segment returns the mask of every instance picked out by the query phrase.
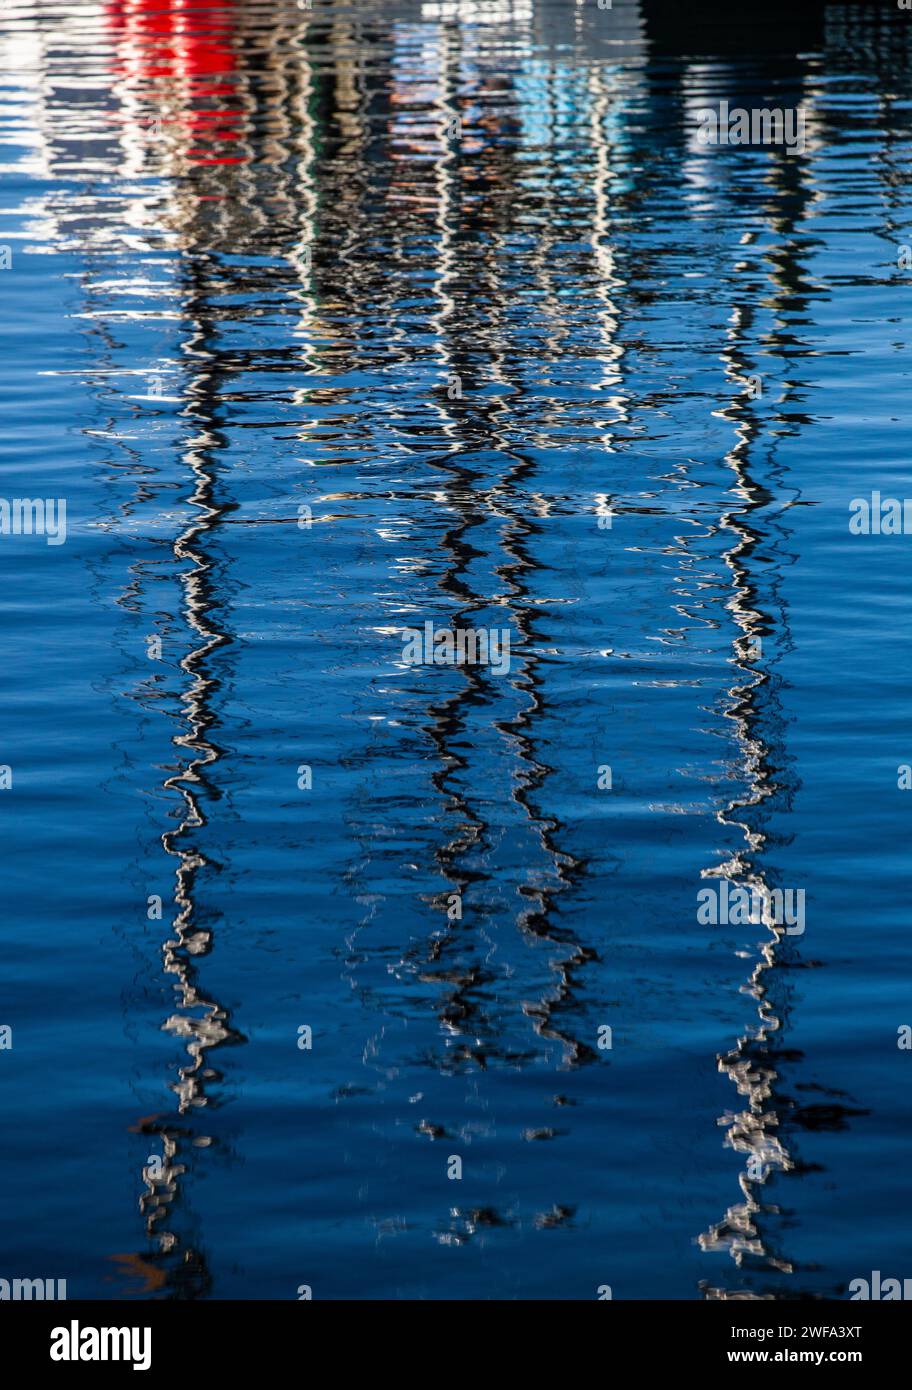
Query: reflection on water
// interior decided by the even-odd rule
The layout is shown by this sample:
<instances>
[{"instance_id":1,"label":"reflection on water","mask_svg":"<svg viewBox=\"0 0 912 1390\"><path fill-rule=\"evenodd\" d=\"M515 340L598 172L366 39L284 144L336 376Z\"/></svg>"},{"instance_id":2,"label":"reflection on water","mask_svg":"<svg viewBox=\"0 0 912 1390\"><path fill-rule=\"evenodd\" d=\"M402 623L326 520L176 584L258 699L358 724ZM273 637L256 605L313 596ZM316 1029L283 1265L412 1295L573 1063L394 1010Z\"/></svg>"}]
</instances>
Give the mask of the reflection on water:
<instances>
[{"instance_id":1,"label":"reflection on water","mask_svg":"<svg viewBox=\"0 0 912 1390\"><path fill-rule=\"evenodd\" d=\"M883 609L866 610L886 724L902 708L889 661L890 610L905 602L887 560L848 547L828 466L835 455L854 494L867 477L831 433L866 414L876 439L897 414L896 373L879 364L904 338L906 305L881 264L908 223L908 110L890 94L908 72L908 36L848 6L813 4L787 47L777 14L758 15L750 51L732 46L724 17L705 5L696 38L666 3L329 3L86 2L12 6L3 25L18 82L5 110L12 222L36 290L24 311L45 343L39 386L69 422L65 475L81 525L68 553L69 583L113 623L109 638L74 653L69 696L87 748L84 790L111 862L95 884L97 926L139 962L123 1001L131 1065L109 1056L97 1084L116 1116L94 1143L113 1156L119 1118L132 1103L131 1187L117 1168L94 1198L104 1236L55 1217L56 1249L93 1248L81 1294L159 1297L368 1297L597 1297L779 1297L839 1291L869 1257L825 1224L856 1178L858 1140L893 1158L891 1120L857 1133L856 1119L893 1113L862 1057L841 1047L853 894L831 876L847 831L826 803L826 751L847 716L820 696L806 653L838 671L845 635L825 618L835 581L866 588L878 563ZM741 105L802 105L809 121L807 150L708 151L694 141L696 111L720 97ZM695 904L700 883L727 881L759 890L808 885L808 932L700 925ZM510 631L511 668L404 666L401 630L425 624ZM890 939L894 844L866 772L842 770L879 828L861 852L879 857L886 886L877 951ZM879 1266L894 1240L889 1197L865 1214ZM26 574L29 603L59 612L49 564ZM129 924L156 893L165 903L157 941ZM90 1014L92 965L78 955L81 993ZM145 1236L129 1223L137 1189ZM868 1002L888 988L874 969Z\"/></svg>"}]
</instances>

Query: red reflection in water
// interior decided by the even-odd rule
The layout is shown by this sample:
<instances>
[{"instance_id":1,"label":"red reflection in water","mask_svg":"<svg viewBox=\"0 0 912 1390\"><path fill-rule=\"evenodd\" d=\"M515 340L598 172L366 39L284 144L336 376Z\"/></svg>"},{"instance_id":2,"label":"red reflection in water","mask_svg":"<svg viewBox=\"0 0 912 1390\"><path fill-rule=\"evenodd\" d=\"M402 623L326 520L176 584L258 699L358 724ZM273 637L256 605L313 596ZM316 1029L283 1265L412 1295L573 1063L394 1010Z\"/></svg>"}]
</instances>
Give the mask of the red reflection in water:
<instances>
[{"instance_id":1,"label":"red reflection in water","mask_svg":"<svg viewBox=\"0 0 912 1390\"><path fill-rule=\"evenodd\" d=\"M181 153L194 164L244 163L245 155L222 153L219 147L242 139L243 111L226 107L226 99L237 98L238 50L235 0L111 0L106 7L106 19L115 36L116 58L112 66L120 89L127 88L141 101L147 113L145 124L157 122L173 136L180 135Z\"/></svg>"}]
</instances>

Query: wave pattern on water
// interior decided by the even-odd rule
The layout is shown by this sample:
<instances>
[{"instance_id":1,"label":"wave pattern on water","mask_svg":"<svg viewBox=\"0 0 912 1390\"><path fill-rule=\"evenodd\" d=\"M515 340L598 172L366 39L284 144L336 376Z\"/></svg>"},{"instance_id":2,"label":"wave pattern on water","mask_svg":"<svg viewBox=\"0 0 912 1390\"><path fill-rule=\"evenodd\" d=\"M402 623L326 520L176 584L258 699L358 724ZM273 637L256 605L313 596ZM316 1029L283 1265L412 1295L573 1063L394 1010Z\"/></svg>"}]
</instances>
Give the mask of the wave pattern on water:
<instances>
[{"instance_id":1,"label":"wave pattern on water","mask_svg":"<svg viewBox=\"0 0 912 1390\"><path fill-rule=\"evenodd\" d=\"M2 98L9 358L4 494L67 497L70 532L60 549L2 536L8 676L0 702L14 786L3 799L10 913L3 946L16 1044L0 1077L16 1126L3 1197L7 1265L57 1261L75 1297L407 1297L625 1298L835 1297L870 1267L902 1274L905 1095L895 1032L906 1018L902 799L894 769L908 759L903 541L849 535L848 501L875 488L900 496L907 473L909 281L896 247L910 240L910 27L857 5L810 4L792 43L771 14L750 47L727 45L723 19L683 35L662 3L342 3L250 0L22 0L0 15L7 84ZM696 113L721 101L806 111L806 149L703 147ZM510 667L405 663L402 633L425 626L509 633ZM757 891L762 920L714 926L699 920L698 893L724 883ZM792 936L768 909L776 890L806 890L807 931Z\"/></svg>"}]
</instances>

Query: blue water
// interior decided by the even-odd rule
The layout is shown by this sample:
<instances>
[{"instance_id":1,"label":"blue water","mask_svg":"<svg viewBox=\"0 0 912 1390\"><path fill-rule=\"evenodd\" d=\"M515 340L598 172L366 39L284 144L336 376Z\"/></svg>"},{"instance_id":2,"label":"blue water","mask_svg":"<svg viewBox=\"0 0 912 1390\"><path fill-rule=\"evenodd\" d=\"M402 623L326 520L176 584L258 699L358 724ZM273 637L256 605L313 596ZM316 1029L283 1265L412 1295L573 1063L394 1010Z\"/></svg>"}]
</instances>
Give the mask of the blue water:
<instances>
[{"instance_id":1,"label":"blue water","mask_svg":"<svg viewBox=\"0 0 912 1390\"><path fill-rule=\"evenodd\" d=\"M69 1298L424 1298L595 1299L837 1296L858 1276L912 1276L908 1151L912 1055L897 1044L911 1017L907 850L912 802L897 769L911 760L909 537L849 533L852 498L909 491L912 277L899 252L912 238L912 18L894 7L810 6L800 35L777 23L733 47L712 31L666 32L660 5L325 3L19 1L3 6L2 203L3 498L66 499L67 539L0 534L0 744L3 865L0 1085L0 1277L66 1278ZM700 146L693 112L716 101L806 110L806 150ZM805 929L700 921L697 894L722 882L804 892ZM404 663L402 630L425 625L509 632L511 668Z\"/></svg>"}]
</instances>

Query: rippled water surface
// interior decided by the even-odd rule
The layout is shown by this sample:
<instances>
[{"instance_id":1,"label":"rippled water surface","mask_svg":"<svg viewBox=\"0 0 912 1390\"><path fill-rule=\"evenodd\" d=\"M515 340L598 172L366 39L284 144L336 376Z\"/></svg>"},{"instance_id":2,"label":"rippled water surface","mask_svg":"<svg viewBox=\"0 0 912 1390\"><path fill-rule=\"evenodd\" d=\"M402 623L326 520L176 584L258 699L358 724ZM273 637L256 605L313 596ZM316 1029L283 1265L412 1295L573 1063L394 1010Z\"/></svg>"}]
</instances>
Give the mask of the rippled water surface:
<instances>
[{"instance_id":1,"label":"rippled water surface","mask_svg":"<svg viewBox=\"0 0 912 1390\"><path fill-rule=\"evenodd\" d=\"M4 852L0 1011L13 1045L1 1051L0 1274L67 1278L69 1297L340 1298L595 1299L833 1295L873 1269L912 1276L908 1154L911 1063L896 1030L911 1023L907 859L911 794L898 789L898 767L911 761L909 537L849 534L850 499L909 490L912 278L898 250L912 239L912 15L822 4L733 45L722 28L672 25L662 3L344 3L12 0L1 9L4 273L2 497L66 499L67 540L0 535L0 759L13 781L0 795ZM806 111L807 147L712 148L697 141L695 111L721 101ZM700 921L697 893L722 883L805 892L806 930ZM510 668L405 663L402 630L425 624L508 632Z\"/></svg>"}]
</instances>

